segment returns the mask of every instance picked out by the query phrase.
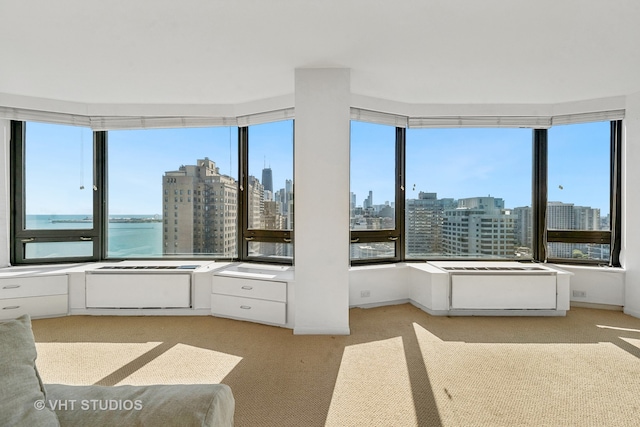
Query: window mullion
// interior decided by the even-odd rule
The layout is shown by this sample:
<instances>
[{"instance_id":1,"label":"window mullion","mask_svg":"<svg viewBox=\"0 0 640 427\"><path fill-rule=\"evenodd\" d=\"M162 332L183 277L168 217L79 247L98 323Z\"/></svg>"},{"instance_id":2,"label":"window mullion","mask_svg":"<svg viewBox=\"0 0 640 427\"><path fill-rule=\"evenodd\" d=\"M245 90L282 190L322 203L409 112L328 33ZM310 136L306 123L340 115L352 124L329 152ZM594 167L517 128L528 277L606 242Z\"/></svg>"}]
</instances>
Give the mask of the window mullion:
<instances>
[{"instance_id":1,"label":"window mullion","mask_svg":"<svg viewBox=\"0 0 640 427\"><path fill-rule=\"evenodd\" d=\"M533 129L533 170L532 187L533 191L532 198L532 233L533 237L532 242L533 246L532 251L533 259L539 261L546 261L546 233L547 191L548 149L548 134L546 129Z\"/></svg>"},{"instance_id":2,"label":"window mullion","mask_svg":"<svg viewBox=\"0 0 640 427\"><path fill-rule=\"evenodd\" d=\"M405 172L406 164L405 159L406 137L406 128L396 127L396 179L395 202L395 220L396 232L399 237L396 241L396 260L405 260L405 180Z\"/></svg>"}]
</instances>

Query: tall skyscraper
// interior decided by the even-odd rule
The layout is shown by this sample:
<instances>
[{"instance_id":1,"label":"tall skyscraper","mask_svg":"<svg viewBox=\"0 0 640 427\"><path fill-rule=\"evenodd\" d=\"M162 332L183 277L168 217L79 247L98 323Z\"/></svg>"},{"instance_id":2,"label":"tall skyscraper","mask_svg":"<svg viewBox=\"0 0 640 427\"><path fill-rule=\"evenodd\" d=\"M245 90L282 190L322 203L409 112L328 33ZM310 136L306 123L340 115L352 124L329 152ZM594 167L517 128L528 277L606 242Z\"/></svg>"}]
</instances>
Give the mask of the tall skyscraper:
<instances>
[{"instance_id":1,"label":"tall skyscraper","mask_svg":"<svg viewBox=\"0 0 640 427\"><path fill-rule=\"evenodd\" d=\"M196 165L181 166L178 170L165 172L163 179L163 253L177 255L200 254L212 254L223 257L236 257L237 237L237 183L234 178L220 174L216 163L207 158L197 160Z\"/></svg>"},{"instance_id":2,"label":"tall skyscraper","mask_svg":"<svg viewBox=\"0 0 640 427\"><path fill-rule=\"evenodd\" d=\"M369 191L368 197L363 200L362 206L365 210L373 207L373 198L372 191Z\"/></svg>"},{"instance_id":3,"label":"tall skyscraper","mask_svg":"<svg viewBox=\"0 0 640 427\"><path fill-rule=\"evenodd\" d=\"M265 167L262 171L262 180L261 182L263 186L265 191L270 191L273 195L273 186L272 169L269 167Z\"/></svg>"}]
</instances>

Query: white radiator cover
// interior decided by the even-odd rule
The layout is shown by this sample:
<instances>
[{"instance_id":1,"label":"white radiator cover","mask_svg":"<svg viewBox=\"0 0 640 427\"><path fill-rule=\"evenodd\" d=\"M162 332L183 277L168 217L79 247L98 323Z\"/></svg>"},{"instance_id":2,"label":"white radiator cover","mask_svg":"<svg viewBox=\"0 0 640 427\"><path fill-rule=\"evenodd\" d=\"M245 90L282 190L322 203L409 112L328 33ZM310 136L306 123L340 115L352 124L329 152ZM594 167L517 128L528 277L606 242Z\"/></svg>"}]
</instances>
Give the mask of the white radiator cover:
<instances>
[{"instance_id":1,"label":"white radiator cover","mask_svg":"<svg viewBox=\"0 0 640 427\"><path fill-rule=\"evenodd\" d=\"M178 274L165 274L135 273L131 274L121 273L112 274L86 274L86 308L189 308L191 303L191 277L190 273Z\"/></svg>"},{"instance_id":2,"label":"white radiator cover","mask_svg":"<svg viewBox=\"0 0 640 427\"><path fill-rule=\"evenodd\" d=\"M469 274L459 274L451 273L451 309L556 309L556 274L539 275L529 274L490 274L485 273Z\"/></svg>"},{"instance_id":3,"label":"white radiator cover","mask_svg":"<svg viewBox=\"0 0 640 427\"><path fill-rule=\"evenodd\" d=\"M424 304L427 308L432 308L440 314L465 314L482 315L483 312L492 315L506 315L542 313L563 313L568 309L569 275L565 272L541 264L510 262L444 261L427 263L435 267L441 273L431 272L432 299ZM436 299L435 287L443 287L440 298Z\"/></svg>"}]
</instances>

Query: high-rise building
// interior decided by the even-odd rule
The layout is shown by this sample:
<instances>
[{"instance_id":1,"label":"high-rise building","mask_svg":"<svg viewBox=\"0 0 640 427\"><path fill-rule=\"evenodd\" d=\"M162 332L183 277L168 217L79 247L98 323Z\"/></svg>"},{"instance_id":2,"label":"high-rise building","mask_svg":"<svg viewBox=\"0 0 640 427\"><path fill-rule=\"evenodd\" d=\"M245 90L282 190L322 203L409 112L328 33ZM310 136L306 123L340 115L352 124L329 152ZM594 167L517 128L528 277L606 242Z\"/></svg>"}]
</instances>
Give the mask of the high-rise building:
<instances>
[{"instance_id":1,"label":"high-rise building","mask_svg":"<svg viewBox=\"0 0 640 427\"><path fill-rule=\"evenodd\" d=\"M517 207L513 209L513 214L515 218L514 233L516 252L516 257L529 258L532 256L533 241L532 240L532 208L528 206L523 207Z\"/></svg>"},{"instance_id":2,"label":"high-rise building","mask_svg":"<svg viewBox=\"0 0 640 427\"><path fill-rule=\"evenodd\" d=\"M248 223L247 225L249 229L258 229L262 228L262 214L264 207L264 193L265 195L264 187L257 178L253 176L249 176L248 180L249 184L248 193Z\"/></svg>"},{"instance_id":3,"label":"high-rise building","mask_svg":"<svg viewBox=\"0 0 640 427\"><path fill-rule=\"evenodd\" d=\"M453 255L476 257L497 257L510 258L515 256L514 239L514 227L515 219L511 211L504 208L504 201L498 198L488 197L476 197L458 200L458 208L446 210L443 228L443 248L445 253Z\"/></svg>"},{"instance_id":4,"label":"high-rise building","mask_svg":"<svg viewBox=\"0 0 640 427\"><path fill-rule=\"evenodd\" d=\"M212 254L222 257L235 257L237 252L237 181L233 178L219 173L219 169L214 162L207 158L197 160L196 165L181 166L178 170L165 172L163 179L163 253L167 255Z\"/></svg>"},{"instance_id":5,"label":"high-rise building","mask_svg":"<svg viewBox=\"0 0 640 427\"><path fill-rule=\"evenodd\" d=\"M269 167L265 167L262 171L262 180L261 182L264 188L264 191L268 191L272 193L273 193L273 186L272 169Z\"/></svg>"},{"instance_id":6,"label":"high-rise building","mask_svg":"<svg viewBox=\"0 0 640 427\"><path fill-rule=\"evenodd\" d=\"M372 191L369 191L368 197L363 201L363 207L365 210L373 207L373 200Z\"/></svg>"},{"instance_id":7,"label":"high-rise building","mask_svg":"<svg viewBox=\"0 0 640 427\"><path fill-rule=\"evenodd\" d=\"M566 203L554 201L547 204L547 221L546 225L549 230L600 230L600 209L581 206L576 206L572 203ZM595 252L602 254L609 250L606 248L602 248L598 245L563 243L551 242L548 246L549 251L548 256L552 258L572 258L576 256L584 256L593 252L596 257Z\"/></svg>"},{"instance_id":8,"label":"high-rise building","mask_svg":"<svg viewBox=\"0 0 640 427\"><path fill-rule=\"evenodd\" d=\"M442 236L445 210L449 210L456 207L456 203L453 198L437 199L437 193L430 193L420 192L417 199L407 199L405 210L406 248L407 257L421 257L443 253Z\"/></svg>"}]
</instances>

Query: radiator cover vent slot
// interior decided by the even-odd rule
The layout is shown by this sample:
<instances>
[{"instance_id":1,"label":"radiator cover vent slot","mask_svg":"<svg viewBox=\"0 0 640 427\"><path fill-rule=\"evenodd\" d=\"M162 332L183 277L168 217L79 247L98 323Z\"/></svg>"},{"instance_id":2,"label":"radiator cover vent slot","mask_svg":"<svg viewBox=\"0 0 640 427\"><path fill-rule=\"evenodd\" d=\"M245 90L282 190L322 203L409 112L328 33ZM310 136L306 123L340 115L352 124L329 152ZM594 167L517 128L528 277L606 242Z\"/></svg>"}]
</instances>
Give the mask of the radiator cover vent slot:
<instances>
[{"instance_id":1,"label":"radiator cover vent slot","mask_svg":"<svg viewBox=\"0 0 640 427\"><path fill-rule=\"evenodd\" d=\"M527 271L525 272L534 271L547 271L549 270L539 267L461 267L457 266L455 267L441 267L442 269L453 272L458 271L471 271L482 272L489 271L487 272L506 271Z\"/></svg>"}]
</instances>

